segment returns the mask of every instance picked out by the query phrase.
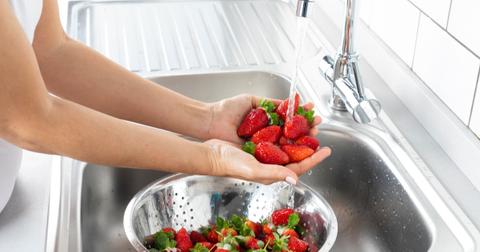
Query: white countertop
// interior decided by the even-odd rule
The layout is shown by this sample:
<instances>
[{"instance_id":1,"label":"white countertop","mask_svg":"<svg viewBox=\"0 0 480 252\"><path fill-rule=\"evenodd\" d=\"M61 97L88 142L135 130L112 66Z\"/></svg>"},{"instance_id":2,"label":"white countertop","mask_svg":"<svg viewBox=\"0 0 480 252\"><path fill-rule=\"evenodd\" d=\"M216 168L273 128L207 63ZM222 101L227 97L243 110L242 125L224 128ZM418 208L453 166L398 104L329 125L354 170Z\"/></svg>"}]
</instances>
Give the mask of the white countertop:
<instances>
[{"instance_id":1,"label":"white countertop","mask_svg":"<svg viewBox=\"0 0 480 252\"><path fill-rule=\"evenodd\" d=\"M0 251L26 251L33 252L45 250L45 242L48 211L50 180L52 156L26 151L24 151L22 163L11 198L4 210L0 214Z\"/></svg>"}]
</instances>

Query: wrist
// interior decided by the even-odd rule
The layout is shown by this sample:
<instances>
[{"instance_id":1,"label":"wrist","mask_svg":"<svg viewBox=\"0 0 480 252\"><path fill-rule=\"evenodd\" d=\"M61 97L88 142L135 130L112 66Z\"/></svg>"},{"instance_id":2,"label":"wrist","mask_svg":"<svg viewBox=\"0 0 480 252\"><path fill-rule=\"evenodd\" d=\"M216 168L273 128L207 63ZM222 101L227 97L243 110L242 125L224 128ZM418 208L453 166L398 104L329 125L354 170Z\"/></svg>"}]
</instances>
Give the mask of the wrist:
<instances>
[{"instance_id":1,"label":"wrist","mask_svg":"<svg viewBox=\"0 0 480 252\"><path fill-rule=\"evenodd\" d=\"M207 141L207 142L203 143L206 149L206 154L209 170L209 175L218 176L227 176L228 174L223 164L221 156L222 150L221 146Z\"/></svg>"}]
</instances>

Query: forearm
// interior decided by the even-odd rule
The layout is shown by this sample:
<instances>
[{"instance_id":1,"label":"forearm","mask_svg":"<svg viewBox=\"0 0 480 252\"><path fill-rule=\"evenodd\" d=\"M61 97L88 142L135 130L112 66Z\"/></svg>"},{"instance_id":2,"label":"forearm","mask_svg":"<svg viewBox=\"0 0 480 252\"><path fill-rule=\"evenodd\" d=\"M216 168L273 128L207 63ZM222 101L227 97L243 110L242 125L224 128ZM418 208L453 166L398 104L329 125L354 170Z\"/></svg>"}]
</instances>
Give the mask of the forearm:
<instances>
[{"instance_id":1,"label":"forearm","mask_svg":"<svg viewBox=\"0 0 480 252\"><path fill-rule=\"evenodd\" d=\"M4 138L22 147L35 151L54 153L93 163L124 167L152 169L170 172L192 173L216 175L224 175L211 169L210 149L206 144L189 141L164 131L114 118L73 103L54 97L50 97L51 104L46 112L42 112L30 117L19 117L11 124L9 133L5 134Z\"/></svg>"},{"instance_id":2,"label":"forearm","mask_svg":"<svg viewBox=\"0 0 480 252\"><path fill-rule=\"evenodd\" d=\"M119 118L168 130L202 139L208 139L208 124L211 119L211 111L207 104L186 97L140 77L128 71L87 47L75 41L67 39L53 50L47 50L46 55L39 52L43 48L39 47L36 51L43 77L50 92L64 98Z\"/></svg>"}]
</instances>

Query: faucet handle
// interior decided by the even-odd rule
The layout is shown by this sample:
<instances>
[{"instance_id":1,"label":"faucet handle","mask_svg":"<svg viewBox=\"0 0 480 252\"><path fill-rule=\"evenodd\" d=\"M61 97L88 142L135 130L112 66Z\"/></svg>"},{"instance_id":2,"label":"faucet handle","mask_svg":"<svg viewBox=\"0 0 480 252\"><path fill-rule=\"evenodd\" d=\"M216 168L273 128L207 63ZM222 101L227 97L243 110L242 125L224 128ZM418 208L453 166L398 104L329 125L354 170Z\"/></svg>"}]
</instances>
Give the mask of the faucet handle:
<instances>
[{"instance_id":1,"label":"faucet handle","mask_svg":"<svg viewBox=\"0 0 480 252\"><path fill-rule=\"evenodd\" d=\"M369 99L362 101L354 108L353 109L353 117L356 122L361 123L369 123L378 117L379 114L381 110L381 106L379 101L375 99Z\"/></svg>"}]
</instances>

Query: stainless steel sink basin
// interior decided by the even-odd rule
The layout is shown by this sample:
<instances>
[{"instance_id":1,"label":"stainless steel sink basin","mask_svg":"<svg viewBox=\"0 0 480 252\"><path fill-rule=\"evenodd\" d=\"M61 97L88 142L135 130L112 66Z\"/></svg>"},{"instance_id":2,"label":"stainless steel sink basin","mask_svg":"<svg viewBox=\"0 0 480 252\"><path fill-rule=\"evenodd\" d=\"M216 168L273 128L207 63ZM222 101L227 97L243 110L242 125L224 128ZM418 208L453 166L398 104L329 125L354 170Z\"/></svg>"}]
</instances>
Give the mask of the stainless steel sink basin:
<instances>
[{"instance_id":1,"label":"stainless steel sink basin","mask_svg":"<svg viewBox=\"0 0 480 252\"><path fill-rule=\"evenodd\" d=\"M330 202L337 216L339 224L339 234L332 251L470 251L468 245L471 240L466 232L425 180L416 162L406 153L381 122L374 125L360 125L353 122L349 114L334 113L326 109L327 96L314 94L307 89L301 87L299 91L305 100L314 100L325 121L320 127L319 139L322 145L330 146L333 150L332 156L313 170L311 174L303 175L302 180L322 194ZM56 231L51 239L53 251L123 251L131 249L123 230L122 221L124 209L131 198L136 192L151 182L168 174L160 172L102 167L92 164L84 164L64 157L58 181L61 185L61 192L59 196L61 204ZM205 101L213 101L242 93L250 93L258 95L279 98L287 97L290 83L279 75L265 72L229 72L223 73L186 75L152 78L155 82L195 98Z\"/></svg>"}]
</instances>

